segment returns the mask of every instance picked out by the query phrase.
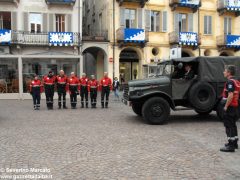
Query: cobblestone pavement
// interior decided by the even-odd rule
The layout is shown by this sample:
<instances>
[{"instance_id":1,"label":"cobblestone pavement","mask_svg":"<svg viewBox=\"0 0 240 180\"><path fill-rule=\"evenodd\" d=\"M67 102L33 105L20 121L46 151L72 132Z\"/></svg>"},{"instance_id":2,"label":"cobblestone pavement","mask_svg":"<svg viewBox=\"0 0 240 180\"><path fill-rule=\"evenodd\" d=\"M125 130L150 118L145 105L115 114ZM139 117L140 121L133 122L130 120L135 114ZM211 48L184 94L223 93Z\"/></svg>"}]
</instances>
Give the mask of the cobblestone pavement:
<instances>
[{"instance_id":1,"label":"cobblestone pavement","mask_svg":"<svg viewBox=\"0 0 240 180\"><path fill-rule=\"evenodd\" d=\"M0 100L0 175L13 174L27 175L30 172L22 172L14 173L6 172L6 168L13 169L18 169L22 168L27 169L33 168L40 169L47 168L51 170L47 174L52 175L52 179L62 180L103 179L118 179L122 180L131 179L141 180L176 179L222 179L227 180L236 179L240 179L240 149L234 153L223 153L218 150L225 142L225 135L223 124L217 120L216 116L213 112L208 118L199 117L194 111L185 111L173 112L168 124L163 126L154 126L146 124L138 117L134 114L130 108L119 102L111 100L109 109L73 109L48 111L45 106L45 101L42 101L42 110L33 112L31 100L20 101L16 100Z\"/></svg>"}]
</instances>

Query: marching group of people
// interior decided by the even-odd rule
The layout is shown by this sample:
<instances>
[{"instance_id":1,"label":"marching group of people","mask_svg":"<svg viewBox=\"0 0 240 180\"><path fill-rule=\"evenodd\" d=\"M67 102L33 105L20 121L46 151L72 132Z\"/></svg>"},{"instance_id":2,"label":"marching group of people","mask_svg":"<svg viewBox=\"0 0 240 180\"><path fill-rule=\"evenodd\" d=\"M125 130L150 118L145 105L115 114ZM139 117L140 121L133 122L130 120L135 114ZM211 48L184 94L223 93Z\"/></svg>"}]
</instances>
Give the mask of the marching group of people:
<instances>
[{"instance_id":1,"label":"marching group of people","mask_svg":"<svg viewBox=\"0 0 240 180\"><path fill-rule=\"evenodd\" d=\"M90 93L91 107L96 109L98 91L101 91L101 108L108 108L109 98L110 91L113 90L116 97L119 99L118 91L119 83L117 78L114 79L113 84L111 79L108 77L108 73L104 71L104 76L99 83L96 79L94 75L91 75L91 79L87 78L85 73L83 73L81 78L77 77L73 71L69 77L66 76L63 70L60 70L59 75L54 76L52 71L49 71L48 75L44 76L41 82L39 75L35 75L34 80L31 81L30 88L30 92L33 98L34 110L39 110L40 108L41 93L45 90L47 108L52 111L53 107L53 101L55 86L56 85L58 96L58 109L64 108L62 109L67 109L66 102L66 96L68 92L70 95L70 103L72 109L76 109L77 101L77 95L81 94L80 95L81 99L81 107L84 108L84 107L88 108L88 97Z\"/></svg>"}]
</instances>

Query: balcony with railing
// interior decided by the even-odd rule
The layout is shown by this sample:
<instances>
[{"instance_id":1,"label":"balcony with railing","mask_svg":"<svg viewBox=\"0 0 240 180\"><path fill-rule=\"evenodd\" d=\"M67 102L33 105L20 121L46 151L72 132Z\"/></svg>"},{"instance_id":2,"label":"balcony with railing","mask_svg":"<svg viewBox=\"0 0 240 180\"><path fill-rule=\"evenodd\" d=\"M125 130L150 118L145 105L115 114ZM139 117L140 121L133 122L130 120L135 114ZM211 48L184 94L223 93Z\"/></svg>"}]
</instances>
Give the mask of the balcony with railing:
<instances>
[{"instance_id":1,"label":"balcony with railing","mask_svg":"<svg viewBox=\"0 0 240 180\"><path fill-rule=\"evenodd\" d=\"M109 31L105 30L91 29L91 30L83 32L83 41L97 41L104 42L109 41L108 36L108 32Z\"/></svg>"},{"instance_id":2,"label":"balcony with railing","mask_svg":"<svg viewBox=\"0 0 240 180\"><path fill-rule=\"evenodd\" d=\"M18 4L20 0L0 0L0 4L1 2L10 3L14 3Z\"/></svg>"},{"instance_id":3,"label":"balcony with railing","mask_svg":"<svg viewBox=\"0 0 240 180\"><path fill-rule=\"evenodd\" d=\"M116 31L117 41L120 45L129 44L144 46L146 42L150 41L149 40L149 33L147 32L143 29L124 28L123 28L121 27Z\"/></svg>"},{"instance_id":4,"label":"balcony with railing","mask_svg":"<svg viewBox=\"0 0 240 180\"><path fill-rule=\"evenodd\" d=\"M169 6L171 7L172 11L176 10L176 8L180 7L184 7L192 9L193 12L196 12L201 6L201 1L199 0L169 0Z\"/></svg>"},{"instance_id":5,"label":"balcony with railing","mask_svg":"<svg viewBox=\"0 0 240 180\"><path fill-rule=\"evenodd\" d=\"M117 0L117 1L119 4L119 6L122 6L123 3L135 3L140 4L141 7L144 7L146 3L147 2L150 0Z\"/></svg>"},{"instance_id":6,"label":"balcony with railing","mask_svg":"<svg viewBox=\"0 0 240 180\"><path fill-rule=\"evenodd\" d=\"M50 33L44 32L38 33L34 33L23 31L12 31L12 35L11 42L12 44L23 45L42 46L78 46L80 43L80 38L79 33L65 32L48 32Z\"/></svg>"},{"instance_id":7,"label":"balcony with railing","mask_svg":"<svg viewBox=\"0 0 240 180\"><path fill-rule=\"evenodd\" d=\"M0 29L0 45L10 45L11 41L11 30L4 29Z\"/></svg>"},{"instance_id":8,"label":"balcony with railing","mask_svg":"<svg viewBox=\"0 0 240 180\"><path fill-rule=\"evenodd\" d=\"M191 32L174 32L176 31L169 33L169 43L173 45L173 44L177 44L183 46L191 46L196 48L197 47L201 44L201 37L197 34L199 33Z\"/></svg>"},{"instance_id":9,"label":"balcony with railing","mask_svg":"<svg viewBox=\"0 0 240 180\"><path fill-rule=\"evenodd\" d=\"M45 0L47 4L48 4L51 5L49 4L55 5L53 4L60 5L74 5L76 1L77 0Z\"/></svg>"},{"instance_id":10,"label":"balcony with railing","mask_svg":"<svg viewBox=\"0 0 240 180\"><path fill-rule=\"evenodd\" d=\"M227 12L231 12L235 13L236 16L239 16L240 14L240 0L218 0L218 3L217 10L219 13L219 15L222 15Z\"/></svg>"},{"instance_id":11,"label":"balcony with railing","mask_svg":"<svg viewBox=\"0 0 240 180\"><path fill-rule=\"evenodd\" d=\"M240 35L219 35L221 36L217 36L217 46L220 48L231 49L240 50Z\"/></svg>"}]
</instances>

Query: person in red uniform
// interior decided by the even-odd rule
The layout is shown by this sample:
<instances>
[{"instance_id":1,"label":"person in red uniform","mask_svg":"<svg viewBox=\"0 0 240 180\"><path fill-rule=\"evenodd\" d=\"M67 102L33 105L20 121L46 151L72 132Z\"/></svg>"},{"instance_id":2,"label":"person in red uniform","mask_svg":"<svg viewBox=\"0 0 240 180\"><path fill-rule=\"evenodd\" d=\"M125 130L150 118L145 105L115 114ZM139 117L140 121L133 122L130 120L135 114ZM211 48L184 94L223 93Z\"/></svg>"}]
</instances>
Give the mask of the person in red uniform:
<instances>
[{"instance_id":1,"label":"person in red uniform","mask_svg":"<svg viewBox=\"0 0 240 180\"><path fill-rule=\"evenodd\" d=\"M63 70L60 70L59 74L56 78L57 87L58 97L58 108L61 109L62 104L63 106L64 107L62 108L67 109L66 102L66 94L68 86L68 79Z\"/></svg>"},{"instance_id":2,"label":"person in red uniform","mask_svg":"<svg viewBox=\"0 0 240 180\"><path fill-rule=\"evenodd\" d=\"M30 93L32 96L33 100L34 110L40 110L40 106L41 94L43 91L43 87L42 83L39 79L38 75L35 75L34 78L35 79L31 81L30 88Z\"/></svg>"},{"instance_id":3,"label":"person in red uniform","mask_svg":"<svg viewBox=\"0 0 240 180\"><path fill-rule=\"evenodd\" d=\"M76 77L74 72L72 72L71 74L71 78L70 76L68 80L69 88L70 99L71 107L72 109L76 109L77 101L77 96L79 89L79 79Z\"/></svg>"},{"instance_id":4,"label":"person in red uniform","mask_svg":"<svg viewBox=\"0 0 240 180\"><path fill-rule=\"evenodd\" d=\"M103 109L104 107L104 99L106 95L105 108L108 108L109 98L110 90L112 90L112 80L108 77L108 73L106 72L104 72L104 76L101 80L100 82L101 96L101 104Z\"/></svg>"},{"instance_id":5,"label":"person in red uniform","mask_svg":"<svg viewBox=\"0 0 240 180\"><path fill-rule=\"evenodd\" d=\"M52 71L49 71L49 74L45 76L44 75L43 81L45 92L46 98L46 102L48 110L52 110L53 108L53 104L54 90L56 77L54 76Z\"/></svg>"},{"instance_id":6,"label":"person in red uniform","mask_svg":"<svg viewBox=\"0 0 240 180\"><path fill-rule=\"evenodd\" d=\"M236 148L237 150L238 148L238 134L236 122L237 121L239 116L238 113L238 109L239 103L238 105L239 95L239 83L234 77L236 71L236 67L232 65L230 65L225 68L224 74L224 78L225 77L228 79L225 85L223 92L223 97L224 107L223 109L224 113L223 120L226 131L227 136L228 138L228 142L224 147L220 149L220 151L227 152L234 152Z\"/></svg>"},{"instance_id":7,"label":"person in red uniform","mask_svg":"<svg viewBox=\"0 0 240 180\"><path fill-rule=\"evenodd\" d=\"M91 79L88 83L88 92L90 92L91 103L91 107L94 108L96 108L97 100L98 83L98 81L96 80L94 75L91 75Z\"/></svg>"},{"instance_id":8,"label":"person in red uniform","mask_svg":"<svg viewBox=\"0 0 240 180\"><path fill-rule=\"evenodd\" d=\"M82 79L81 77L79 81L80 83L80 89L81 103L81 107L84 108L84 99L85 97L86 108L88 108L88 78L87 78L85 73L82 74Z\"/></svg>"}]
</instances>

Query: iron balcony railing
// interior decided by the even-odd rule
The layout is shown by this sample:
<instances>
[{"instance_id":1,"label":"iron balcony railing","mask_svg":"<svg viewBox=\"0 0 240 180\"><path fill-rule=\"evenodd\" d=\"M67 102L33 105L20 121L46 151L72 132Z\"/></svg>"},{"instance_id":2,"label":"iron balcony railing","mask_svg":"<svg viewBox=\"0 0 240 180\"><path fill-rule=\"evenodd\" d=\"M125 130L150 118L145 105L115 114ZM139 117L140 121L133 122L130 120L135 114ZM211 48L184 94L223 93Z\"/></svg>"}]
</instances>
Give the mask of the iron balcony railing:
<instances>
[{"instance_id":1,"label":"iron balcony railing","mask_svg":"<svg viewBox=\"0 0 240 180\"><path fill-rule=\"evenodd\" d=\"M199 7L201 7L201 1L199 0L169 0L169 5L173 11L178 7L185 7L193 9L193 12L196 12Z\"/></svg>"},{"instance_id":2,"label":"iron balcony railing","mask_svg":"<svg viewBox=\"0 0 240 180\"><path fill-rule=\"evenodd\" d=\"M66 4L70 5L74 5L76 1L77 0L45 0L47 4L61 4L66 5Z\"/></svg>"},{"instance_id":3,"label":"iron balcony railing","mask_svg":"<svg viewBox=\"0 0 240 180\"><path fill-rule=\"evenodd\" d=\"M19 3L19 0L0 0L0 4L2 2L15 3Z\"/></svg>"},{"instance_id":4,"label":"iron balcony railing","mask_svg":"<svg viewBox=\"0 0 240 180\"><path fill-rule=\"evenodd\" d=\"M23 31L12 31L12 42L13 44L26 45L31 45L40 46L44 45L48 46L49 44L49 36L48 32L34 33ZM78 33L73 33L73 43L70 45L77 46L80 44L80 34Z\"/></svg>"},{"instance_id":5,"label":"iron balcony railing","mask_svg":"<svg viewBox=\"0 0 240 180\"><path fill-rule=\"evenodd\" d=\"M228 11L232 11L239 12L240 10L240 0L218 0L218 4L217 8L218 6L218 11L224 9L226 9Z\"/></svg>"},{"instance_id":6,"label":"iron balcony railing","mask_svg":"<svg viewBox=\"0 0 240 180\"><path fill-rule=\"evenodd\" d=\"M106 41L110 40L108 38L108 31L106 30L92 29L88 31L84 31L83 34L83 41Z\"/></svg>"},{"instance_id":7,"label":"iron balcony railing","mask_svg":"<svg viewBox=\"0 0 240 180\"><path fill-rule=\"evenodd\" d=\"M141 7L144 7L146 3L147 2L150 0L117 0L117 2L118 2L120 6L125 2L130 3L137 3L141 5Z\"/></svg>"},{"instance_id":8,"label":"iron balcony railing","mask_svg":"<svg viewBox=\"0 0 240 180\"><path fill-rule=\"evenodd\" d=\"M183 45L196 46L201 44L201 34L200 34L193 32L178 32L174 31L170 33L169 34L169 43L172 44L178 44ZM196 38L196 40L193 40L195 39L191 36L195 36Z\"/></svg>"}]
</instances>

